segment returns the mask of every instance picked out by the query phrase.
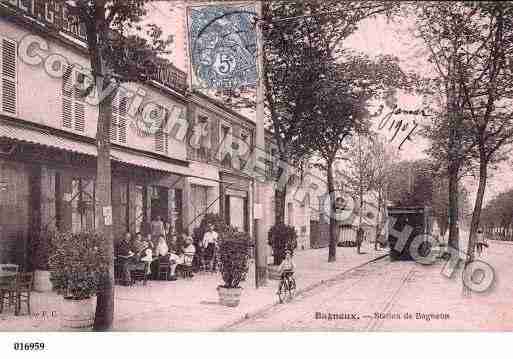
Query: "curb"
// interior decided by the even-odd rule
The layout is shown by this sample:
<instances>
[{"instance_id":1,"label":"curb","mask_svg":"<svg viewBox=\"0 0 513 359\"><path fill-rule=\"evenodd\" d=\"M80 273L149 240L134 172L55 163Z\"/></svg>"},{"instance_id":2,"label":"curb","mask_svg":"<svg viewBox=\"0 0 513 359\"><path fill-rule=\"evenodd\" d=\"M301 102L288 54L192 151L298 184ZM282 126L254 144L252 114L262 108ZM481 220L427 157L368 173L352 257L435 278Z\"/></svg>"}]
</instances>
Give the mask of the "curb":
<instances>
[{"instance_id":1,"label":"curb","mask_svg":"<svg viewBox=\"0 0 513 359\"><path fill-rule=\"evenodd\" d=\"M369 264L377 261L389 256L388 253L379 256L363 263L359 265L348 269L334 276L327 279L322 280L312 284L302 289L296 291L295 296L308 292L323 285L335 282L339 280L343 277L349 272L353 271ZM247 313L239 318L212 330L215 331L230 331L230 328L239 324L240 324L246 320L261 314L271 309L276 306L280 305L280 303L271 303L261 308L249 313Z\"/></svg>"},{"instance_id":2,"label":"curb","mask_svg":"<svg viewBox=\"0 0 513 359\"><path fill-rule=\"evenodd\" d=\"M501 244L513 245L513 241L496 240L491 240L489 241L494 243Z\"/></svg>"}]
</instances>

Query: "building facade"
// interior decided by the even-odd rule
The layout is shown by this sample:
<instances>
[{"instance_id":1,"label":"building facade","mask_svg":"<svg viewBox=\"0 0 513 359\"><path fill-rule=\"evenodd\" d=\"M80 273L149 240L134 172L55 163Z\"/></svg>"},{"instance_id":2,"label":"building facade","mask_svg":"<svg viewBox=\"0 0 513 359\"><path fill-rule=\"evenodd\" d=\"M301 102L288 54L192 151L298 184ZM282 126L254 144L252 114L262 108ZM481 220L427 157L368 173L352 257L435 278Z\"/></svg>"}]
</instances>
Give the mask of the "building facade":
<instances>
[{"instance_id":1,"label":"building facade","mask_svg":"<svg viewBox=\"0 0 513 359\"><path fill-rule=\"evenodd\" d=\"M163 70L147 83L126 83L121 86L113 102L111 134L112 184L112 207L104 209L102 218L97 218L94 210L96 179L96 134L98 118L97 94L81 97L74 85L87 82L88 53L79 29L57 32L43 21L36 21L5 1L0 1L0 225L0 262L27 263L31 240L45 227L74 232L93 230L99 222L112 223L115 238L119 239L127 232L135 233L147 231L149 222L158 216L170 223L177 232L188 230L191 234L206 213L220 213L229 224L253 235L255 179L246 166L254 154L256 123L202 93L189 91L187 73L171 65ZM310 224L319 219L321 193L326 191L322 180L306 184L300 177L292 176L286 208L286 222L297 229L300 248L310 248ZM263 189L264 224L267 231L274 223L274 187L271 175ZM267 132L268 172L273 171L272 136ZM144 121L147 113L160 120L163 126L155 129ZM44 12L32 14L37 19L47 16L43 9L36 10Z\"/></svg>"}]
</instances>

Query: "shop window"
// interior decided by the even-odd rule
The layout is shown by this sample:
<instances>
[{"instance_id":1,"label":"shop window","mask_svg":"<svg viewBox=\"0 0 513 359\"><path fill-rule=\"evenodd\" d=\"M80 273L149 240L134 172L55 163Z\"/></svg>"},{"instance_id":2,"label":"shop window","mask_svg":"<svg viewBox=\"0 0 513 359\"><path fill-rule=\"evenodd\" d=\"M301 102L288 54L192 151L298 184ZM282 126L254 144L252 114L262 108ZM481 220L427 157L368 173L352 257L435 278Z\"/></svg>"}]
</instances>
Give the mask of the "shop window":
<instances>
[{"instance_id":1,"label":"shop window","mask_svg":"<svg viewBox=\"0 0 513 359\"><path fill-rule=\"evenodd\" d=\"M71 202L72 212L72 232L75 233L94 230L95 218L94 208L95 192L95 187L94 180L90 179L74 178L72 181L72 198Z\"/></svg>"},{"instance_id":2,"label":"shop window","mask_svg":"<svg viewBox=\"0 0 513 359\"><path fill-rule=\"evenodd\" d=\"M135 210L135 226L136 232L141 232L142 222L143 224L144 218L144 196L145 188L142 186L136 186L135 189L135 204L134 202Z\"/></svg>"},{"instance_id":3,"label":"shop window","mask_svg":"<svg viewBox=\"0 0 513 359\"><path fill-rule=\"evenodd\" d=\"M192 219L191 217L192 222L190 224L191 228L194 228L200 225L201 220L207 211L208 204L207 197L208 187L204 186L195 185L191 185L191 202L190 202L192 210Z\"/></svg>"},{"instance_id":4,"label":"shop window","mask_svg":"<svg viewBox=\"0 0 513 359\"><path fill-rule=\"evenodd\" d=\"M151 213L151 219L155 220L157 216L160 216L162 220L166 221L168 220L169 210L168 212L169 200L168 202L169 191L167 187L156 186L152 186L150 189L151 199L150 197Z\"/></svg>"},{"instance_id":5,"label":"shop window","mask_svg":"<svg viewBox=\"0 0 513 359\"><path fill-rule=\"evenodd\" d=\"M129 224L129 213L128 198L129 188L128 183L122 183L119 185L120 197L120 220L121 222L120 225L121 228L121 225L124 231L128 231L130 227Z\"/></svg>"},{"instance_id":6,"label":"shop window","mask_svg":"<svg viewBox=\"0 0 513 359\"><path fill-rule=\"evenodd\" d=\"M0 112L10 115L17 115L17 46L16 42L4 38L0 38L0 45L1 49L0 56L0 103L1 103Z\"/></svg>"},{"instance_id":7,"label":"shop window","mask_svg":"<svg viewBox=\"0 0 513 359\"><path fill-rule=\"evenodd\" d=\"M175 204L174 223L175 232L180 233L183 231L183 215L182 194L182 190L180 189L175 189Z\"/></svg>"}]
</instances>

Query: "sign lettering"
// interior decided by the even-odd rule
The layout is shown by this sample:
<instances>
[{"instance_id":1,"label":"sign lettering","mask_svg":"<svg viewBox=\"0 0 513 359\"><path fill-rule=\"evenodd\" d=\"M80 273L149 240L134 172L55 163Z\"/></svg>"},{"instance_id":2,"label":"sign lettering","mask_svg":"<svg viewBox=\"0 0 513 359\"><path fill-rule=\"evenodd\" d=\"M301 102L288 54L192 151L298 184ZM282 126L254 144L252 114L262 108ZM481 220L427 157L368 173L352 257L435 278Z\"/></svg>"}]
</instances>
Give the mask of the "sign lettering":
<instances>
[{"instance_id":1,"label":"sign lettering","mask_svg":"<svg viewBox=\"0 0 513 359\"><path fill-rule=\"evenodd\" d=\"M86 31L84 26L79 21L78 17L69 14L68 7L51 0L0 0L0 4L6 5L11 8L16 8L16 10L24 15L36 19L49 27L68 34L80 40L85 41L86 39Z\"/></svg>"}]
</instances>

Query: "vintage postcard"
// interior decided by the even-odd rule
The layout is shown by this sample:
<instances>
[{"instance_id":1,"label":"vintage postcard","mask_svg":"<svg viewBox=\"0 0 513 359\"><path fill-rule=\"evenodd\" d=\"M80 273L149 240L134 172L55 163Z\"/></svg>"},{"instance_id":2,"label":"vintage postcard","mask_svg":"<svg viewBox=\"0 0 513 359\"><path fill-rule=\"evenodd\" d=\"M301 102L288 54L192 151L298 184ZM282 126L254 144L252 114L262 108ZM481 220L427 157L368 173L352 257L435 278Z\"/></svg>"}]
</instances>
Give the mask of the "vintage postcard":
<instances>
[{"instance_id":1,"label":"vintage postcard","mask_svg":"<svg viewBox=\"0 0 513 359\"><path fill-rule=\"evenodd\" d=\"M505 332L513 330L513 222L513 186L511 150L513 143L513 2L419 2L310 0L276 1L134 1L0 0L0 332L340 332ZM43 351L40 342L20 341L13 350Z\"/></svg>"}]
</instances>

